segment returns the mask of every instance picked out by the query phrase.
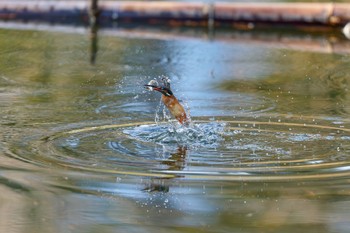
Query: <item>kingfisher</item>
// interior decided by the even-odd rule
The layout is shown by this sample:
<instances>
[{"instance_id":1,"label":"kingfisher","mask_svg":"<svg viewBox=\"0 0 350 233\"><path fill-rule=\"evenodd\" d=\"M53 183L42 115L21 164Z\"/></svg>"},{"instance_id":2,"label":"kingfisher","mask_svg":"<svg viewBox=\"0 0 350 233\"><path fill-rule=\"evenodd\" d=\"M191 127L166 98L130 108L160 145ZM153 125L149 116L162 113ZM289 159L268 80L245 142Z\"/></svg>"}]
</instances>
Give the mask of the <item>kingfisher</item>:
<instances>
[{"instance_id":1,"label":"kingfisher","mask_svg":"<svg viewBox=\"0 0 350 233\"><path fill-rule=\"evenodd\" d=\"M176 97L174 95L170 87L170 82L169 78L163 76L162 81L163 85L158 85L158 83L154 80L150 81L147 85L144 85L146 88L152 91L154 90L159 92L162 94L161 99L164 104L169 110L172 115L178 120L180 124L184 125L188 125L190 123L190 119L187 115L184 108L180 103Z\"/></svg>"}]
</instances>

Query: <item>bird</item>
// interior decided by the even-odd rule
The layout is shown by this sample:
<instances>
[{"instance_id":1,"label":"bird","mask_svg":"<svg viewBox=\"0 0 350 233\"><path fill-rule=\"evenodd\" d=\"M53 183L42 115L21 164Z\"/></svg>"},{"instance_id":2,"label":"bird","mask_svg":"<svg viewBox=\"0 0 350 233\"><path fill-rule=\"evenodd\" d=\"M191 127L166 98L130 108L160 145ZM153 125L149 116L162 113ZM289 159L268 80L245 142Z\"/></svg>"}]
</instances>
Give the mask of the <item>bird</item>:
<instances>
[{"instance_id":1,"label":"bird","mask_svg":"<svg viewBox=\"0 0 350 233\"><path fill-rule=\"evenodd\" d=\"M171 114L175 117L181 125L185 125L185 126L189 125L190 121L190 119L186 113L184 108L180 103L176 97L174 95L170 87L170 81L168 78L164 77L162 79L163 85L158 85L158 83L157 82L153 80L149 82L149 84L143 86L152 91L154 90L159 92L162 94L161 99L164 104L169 110Z\"/></svg>"}]
</instances>

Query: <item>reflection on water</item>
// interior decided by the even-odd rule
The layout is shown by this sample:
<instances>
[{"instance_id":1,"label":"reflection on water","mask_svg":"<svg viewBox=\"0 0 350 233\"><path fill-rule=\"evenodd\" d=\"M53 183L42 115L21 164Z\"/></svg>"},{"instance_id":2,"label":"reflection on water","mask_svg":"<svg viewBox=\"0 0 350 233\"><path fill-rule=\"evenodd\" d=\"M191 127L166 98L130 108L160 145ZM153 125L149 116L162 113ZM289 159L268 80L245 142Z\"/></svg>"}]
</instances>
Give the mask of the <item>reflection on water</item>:
<instances>
[{"instance_id":1,"label":"reflection on water","mask_svg":"<svg viewBox=\"0 0 350 233\"><path fill-rule=\"evenodd\" d=\"M325 58L321 57L316 54L290 52L287 57L286 54L276 62L280 67L277 69L275 74L260 80L229 80L219 84L224 90L251 92L259 92L269 98L274 98L276 103L283 103L276 105L276 111L283 113L290 112L296 114L304 114L310 112L332 116L346 115L349 113L347 92L349 88L349 74L347 64L349 58L340 56L333 56Z\"/></svg>"},{"instance_id":2,"label":"reflection on water","mask_svg":"<svg viewBox=\"0 0 350 233\"><path fill-rule=\"evenodd\" d=\"M0 49L0 148L1 232L165 232L293 232L301 227L304 232L348 232L350 164L349 99L350 58L346 51L332 53L293 46L267 46L266 38L275 38L277 34L249 32L229 34L218 34L211 40L178 37L126 38L125 34L101 33L92 45L88 33L72 33L51 31L2 29ZM174 93L188 105L194 123L189 127L181 127L176 122L162 119L156 125L154 121L156 112L162 113L158 94L144 91L143 84L161 75L171 76ZM326 41L334 35L312 35L308 36L310 42ZM304 43L306 36L288 34L281 37L295 42L301 38ZM346 49L349 41L337 36Z\"/></svg>"}]
</instances>

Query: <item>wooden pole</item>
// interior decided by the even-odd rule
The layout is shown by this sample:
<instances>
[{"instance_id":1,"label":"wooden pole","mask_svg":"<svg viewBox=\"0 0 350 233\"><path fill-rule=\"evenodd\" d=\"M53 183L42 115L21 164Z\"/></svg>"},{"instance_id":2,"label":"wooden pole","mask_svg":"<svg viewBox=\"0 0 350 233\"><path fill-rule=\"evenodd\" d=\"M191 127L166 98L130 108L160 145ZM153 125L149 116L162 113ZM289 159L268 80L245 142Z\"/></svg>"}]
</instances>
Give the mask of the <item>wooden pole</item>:
<instances>
[{"instance_id":1,"label":"wooden pole","mask_svg":"<svg viewBox=\"0 0 350 233\"><path fill-rule=\"evenodd\" d=\"M279 24L285 24L335 26L342 26L350 21L350 3L228 3L214 3L210 4L200 2L196 3L190 2L156 2L152 1L148 2L134 1L100 1L98 6L99 18L102 24L107 24L113 21L130 22L134 22L146 24L165 23L173 25L185 25L198 26L212 24L218 26L224 24L245 23L254 25L261 23L270 25ZM86 1L77 0L67 1L69 0L46 1L41 0L33 1L20 1L13 0L9 1L0 1L0 19L9 20L14 19L18 20L61 21L78 20L86 22L89 16L89 8L93 9L97 9L97 2L92 1L91 5Z\"/></svg>"},{"instance_id":2,"label":"wooden pole","mask_svg":"<svg viewBox=\"0 0 350 233\"><path fill-rule=\"evenodd\" d=\"M90 0L90 12L89 10L90 16L90 23L91 25L95 25L97 22L99 12L98 5L98 0Z\"/></svg>"},{"instance_id":3,"label":"wooden pole","mask_svg":"<svg viewBox=\"0 0 350 233\"><path fill-rule=\"evenodd\" d=\"M90 48L90 64L94 65L96 61L98 49L98 33L99 15L100 11L98 5L98 0L90 0L90 9L89 13L90 17L90 37L91 41Z\"/></svg>"}]
</instances>

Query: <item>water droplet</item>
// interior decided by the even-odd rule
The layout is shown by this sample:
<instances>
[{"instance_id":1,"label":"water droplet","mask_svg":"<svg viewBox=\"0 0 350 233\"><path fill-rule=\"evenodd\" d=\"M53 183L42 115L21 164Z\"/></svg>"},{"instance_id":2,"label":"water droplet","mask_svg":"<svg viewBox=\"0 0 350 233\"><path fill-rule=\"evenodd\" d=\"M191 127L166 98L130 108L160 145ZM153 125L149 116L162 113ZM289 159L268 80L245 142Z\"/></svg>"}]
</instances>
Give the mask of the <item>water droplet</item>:
<instances>
[{"instance_id":1,"label":"water droplet","mask_svg":"<svg viewBox=\"0 0 350 233\"><path fill-rule=\"evenodd\" d=\"M74 137L70 137L66 139L66 141L65 145L71 147L76 147L78 146L80 141L79 138Z\"/></svg>"}]
</instances>

